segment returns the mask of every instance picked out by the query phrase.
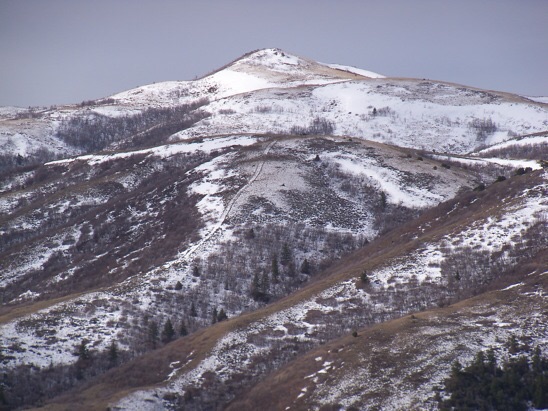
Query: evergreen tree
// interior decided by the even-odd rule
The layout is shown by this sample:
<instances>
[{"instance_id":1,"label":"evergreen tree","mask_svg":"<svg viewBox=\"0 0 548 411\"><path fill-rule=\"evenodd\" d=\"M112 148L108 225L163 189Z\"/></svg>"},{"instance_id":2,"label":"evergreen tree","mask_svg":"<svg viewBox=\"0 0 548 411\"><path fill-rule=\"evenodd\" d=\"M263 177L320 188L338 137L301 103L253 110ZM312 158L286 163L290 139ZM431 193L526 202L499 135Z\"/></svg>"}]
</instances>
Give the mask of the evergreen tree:
<instances>
[{"instance_id":1,"label":"evergreen tree","mask_svg":"<svg viewBox=\"0 0 548 411\"><path fill-rule=\"evenodd\" d=\"M260 290L262 294L266 296L269 293L270 289L270 280L267 271L263 271L263 274L261 278L260 285Z\"/></svg>"},{"instance_id":2,"label":"evergreen tree","mask_svg":"<svg viewBox=\"0 0 548 411\"><path fill-rule=\"evenodd\" d=\"M0 386L0 406L3 406L8 404L7 400L5 396L4 389L4 387L1 383ZM10 408L5 408L6 410Z\"/></svg>"},{"instance_id":3,"label":"evergreen tree","mask_svg":"<svg viewBox=\"0 0 548 411\"><path fill-rule=\"evenodd\" d=\"M387 205L387 200L386 193L383 191L381 191L380 196L380 206L382 210L386 209Z\"/></svg>"},{"instance_id":4,"label":"evergreen tree","mask_svg":"<svg viewBox=\"0 0 548 411\"><path fill-rule=\"evenodd\" d=\"M540 374L536 377L533 383L533 394L532 403L536 409L544 409L548 408L548 376Z\"/></svg>"},{"instance_id":5,"label":"evergreen tree","mask_svg":"<svg viewBox=\"0 0 548 411\"><path fill-rule=\"evenodd\" d=\"M78 359L75 364L76 370L76 378L79 380L84 377L84 370L88 368L91 362L91 355L87 346L88 341L85 339L83 339L78 347L77 353Z\"/></svg>"},{"instance_id":6,"label":"evergreen tree","mask_svg":"<svg viewBox=\"0 0 548 411\"><path fill-rule=\"evenodd\" d=\"M286 275L290 277L294 277L296 274L296 269L295 262L292 260L287 266L285 271Z\"/></svg>"},{"instance_id":7,"label":"evergreen tree","mask_svg":"<svg viewBox=\"0 0 548 411\"><path fill-rule=\"evenodd\" d=\"M279 268L277 258L275 254L272 259L271 266L272 278L272 282L274 283L278 283L279 281Z\"/></svg>"},{"instance_id":8,"label":"evergreen tree","mask_svg":"<svg viewBox=\"0 0 548 411\"><path fill-rule=\"evenodd\" d=\"M541 350L539 346L535 346L534 354L532 360L532 368L534 373L538 373L541 372L542 368L542 363Z\"/></svg>"},{"instance_id":9,"label":"evergreen tree","mask_svg":"<svg viewBox=\"0 0 548 411\"><path fill-rule=\"evenodd\" d=\"M496 376L497 368L497 361L494 352L492 348L487 351L487 362L486 367L487 365L487 370L491 375Z\"/></svg>"},{"instance_id":10,"label":"evergreen tree","mask_svg":"<svg viewBox=\"0 0 548 411\"><path fill-rule=\"evenodd\" d=\"M540 356L540 350L536 349L531 364L526 356L512 358L500 367L496 361L493 350L489 350L486 357L483 352L478 352L472 364L463 369L457 361L453 365L450 376L445 382L445 391L451 396L444 400L440 396L437 397L441 410L513 410L528 410L529 404L538 409L545 409L548 405L546 395L548 388L546 377L548 373L548 360Z\"/></svg>"},{"instance_id":11,"label":"evergreen tree","mask_svg":"<svg viewBox=\"0 0 548 411\"><path fill-rule=\"evenodd\" d=\"M511 335L508 342L507 341L508 349L509 353L514 354L516 354L519 350L519 344L515 335Z\"/></svg>"},{"instance_id":12,"label":"evergreen tree","mask_svg":"<svg viewBox=\"0 0 548 411\"><path fill-rule=\"evenodd\" d=\"M246 239L250 240L255 238L255 233L253 228L250 228L250 229L246 231L245 236Z\"/></svg>"},{"instance_id":13,"label":"evergreen tree","mask_svg":"<svg viewBox=\"0 0 548 411\"><path fill-rule=\"evenodd\" d=\"M215 307L213 308L212 317L212 324L215 324L216 323L218 319L218 315L217 308Z\"/></svg>"},{"instance_id":14,"label":"evergreen tree","mask_svg":"<svg viewBox=\"0 0 548 411\"><path fill-rule=\"evenodd\" d=\"M89 350L87 346L88 341L84 338L79 345L77 354L78 356L78 360L85 361L90 359L90 354Z\"/></svg>"},{"instance_id":15,"label":"evergreen tree","mask_svg":"<svg viewBox=\"0 0 548 411\"><path fill-rule=\"evenodd\" d=\"M250 288L250 295L255 301L259 301L268 302L269 297L268 296L270 288L270 282L267 270L265 270L259 279L259 274L255 273Z\"/></svg>"},{"instance_id":16,"label":"evergreen tree","mask_svg":"<svg viewBox=\"0 0 548 411\"><path fill-rule=\"evenodd\" d=\"M188 331L184 321L181 321L180 329L179 330L179 334L180 336L184 336L188 335Z\"/></svg>"},{"instance_id":17,"label":"evergreen tree","mask_svg":"<svg viewBox=\"0 0 548 411\"><path fill-rule=\"evenodd\" d=\"M195 317L197 317L197 313L194 302L191 303L190 312L190 316Z\"/></svg>"},{"instance_id":18,"label":"evergreen tree","mask_svg":"<svg viewBox=\"0 0 548 411\"><path fill-rule=\"evenodd\" d=\"M541 355L541 350L539 346L534 349L534 354L532 360L532 365L533 395L532 401L536 409L544 409L548 408L548 359L543 358Z\"/></svg>"},{"instance_id":19,"label":"evergreen tree","mask_svg":"<svg viewBox=\"0 0 548 411\"><path fill-rule=\"evenodd\" d=\"M300 272L304 274L310 274L311 268L309 261L305 258L300 268Z\"/></svg>"},{"instance_id":20,"label":"evergreen tree","mask_svg":"<svg viewBox=\"0 0 548 411\"><path fill-rule=\"evenodd\" d=\"M252 282L250 286L250 294L253 299L256 300L260 299L261 294L259 277L257 273L255 271L254 276Z\"/></svg>"},{"instance_id":21,"label":"evergreen tree","mask_svg":"<svg viewBox=\"0 0 548 411\"><path fill-rule=\"evenodd\" d=\"M119 353L118 351L118 347L115 340L112 340L111 344L109 347L108 354L109 368L114 367L117 365Z\"/></svg>"},{"instance_id":22,"label":"evergreen tree","mask_svg":"<svg viewBox=\"0 0 548 411\"><path fill-rule=\"evenodd\" d=\"M292 258L292 254L290 249L287 243L284 243L282 247L280 258L280 261L281 265L286 266L289 264Z\"/></svg>"},{"instance_id":23,"label":"evergreen tree","mask_svg":"<svg viewBox=\"0 0 548 411\"><path fill-rule=\"evenodd\" d=\"M217 316L217 321L220 322L228 319L228 317L224 309L222 307Z\"/></svg>"},{"instance_id":24,"label":"evergreen tree","mask_svg":"<svg viewBox=\"0 0 548 411\"><path fill-rule=\"evenodd\" d=\"M360 276L360 279L363 284L369 284L370 281L366 270L363 270Z\"/></svg>"},{"instance_id":25,"label":"evergreen tree","mask_svg":"<svg viewBox=\"0 0 548 411\"><path fill-rule=\"evenodd\" d=\"M150 345L153 349L155 349L157 345L159 333L157 321L151 321L149 325L148 332L148 341Z\"/></svg>"},{"instance_id":26,"label":"evergreen tree","mask_svg":"<svg viewBox=\"0 0 548 411\"><path fill-rule=\"evenodd\" d=\"M162 341L164 344L170 342L173 338L175 334L175 329L174 331L173 325L170 319L168 318L165 323L162 333Z\"/></svg>"}]
</instances>

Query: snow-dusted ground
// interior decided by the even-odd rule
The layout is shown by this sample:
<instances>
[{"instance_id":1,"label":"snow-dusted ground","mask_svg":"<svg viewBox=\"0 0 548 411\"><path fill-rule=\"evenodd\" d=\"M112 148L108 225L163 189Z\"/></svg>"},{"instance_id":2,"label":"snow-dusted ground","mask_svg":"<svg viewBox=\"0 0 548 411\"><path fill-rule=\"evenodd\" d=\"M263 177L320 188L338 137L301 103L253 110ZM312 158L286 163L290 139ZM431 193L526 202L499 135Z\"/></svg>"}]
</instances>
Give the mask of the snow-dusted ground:
<instances>
[{"instance_id":1,"label":"snow-dusted ground","mask_svg":"<svg viewBox=\"0 0 548 411\"><path fill-rule=\"evenodd\" d=\"M15 119L16 115L28 114L29 110L10 107L0 107L0 153L28 155L41 148L65 155L73 155L79 151L67 146L55 136L60 120L76 116L84 116L94 113L111 117L137 114L144 109L152 107L171 107L194 102L205 97L212 101L246 92L269 88L282 88L298 86L304 84L327 84L361 76L343 71L305 59L287 54L278 49L266 49L254 53L233 63L224 69L198 80L188 81L169 81L147 85L113 95L104 100L98 100L98 106L64 106L60 108L42 109L36 110L36 118Z\"/></svg>"},{"instance_id":2,"label":"snow-dusted ground","mask_svg":"<svg viewBox=\"0 0 548 411\"><path fill-rule=\"evenodd\" d=\"M385 78L386 76L370 71L350 66L348 66L337 64L325 64L326 66L340 70L347 71L367 77L372 78Z\"/></svg>"},{"instance_id":3,"label":"snow-dusted ground","mask_svg":"<svg viewBox=\"0 0 548 411\"><path fill-rule=\"evenodd\" d=\"M92 165L97 165L109 160L123 159L138 154L162 159L175 154L201 151L209 153L229 147L240 147L241 151L233 151L219 155L191 170L198 177L189 188L189 194L204 196L196 205L205 223L198 241L187 246L174 259L147 273L128 279L118 286L102 292L78 297L82 307L94 306L96 300L110 301L109 306L124 306L129 301L140 301L126 313L127 321L132 321L132 317L148 310L162 297L156 290L165 290L180 280L184 290L192 290L201 284L192 274L193 261L197 258L207 260L208 256L218 251L220 245L232 239L233 223L249 221L256 216L278 224L285 224L293 219L297 222L315 221L317 213L322 213L338 204L325 204L318 208L317 199L323 199L321 192L331 193L331 198L351 204L352 210L362 210L363 218L326 220L328 231L347 233L373 238L378 234L366 202L371 201L342 190L339 185L353 181L356 187L369 187L376 192L385 191L388 204L400 204L414 208L431 207L454 196L464 186L473 186L468 176L457 169L448 170L441 168L434 170L432 162L405 156L398 150L335 138L267 139L260 137L238 135L185 141L139 151L85 156L52 162L51 166L68 165L75 161L85 161ZM15 325L29 318L13 321L2 333L3 344L10 346L16 342L26 349L32 346L41 348L15 353L14 364L32 362L41 365L74 360L69 349L66 357L60 356L59 351L66 351L69 341L53 343L47 334L38 336ZM116 324L118 312L103 308L93 309L94 324L84 309L71 315L80 321L55 316L66 311L65 306L75 307L72 300L35 315L50 319L46 323L55 322L75 335L86 335L90 341L100 338L107 346L119 330L115 327L99 328L106 323ZM29 264L22 264L3 278L3 285L26 274L30 268L38 268L55 252L63 252L63 238L58 239L59 246L41 249L42 245L28 252ZM303 199L310 198L311 205L303 204L300 214L295 214L289 193L301 193ZM321 188L314 186L314 180L325 172L336 177L330 177L328 186ZM270 214L255 204L259 197L274 205L275 213ZM108 201L90 193L74 200L75 206L86 201ZM212 289L209 297L221 307L226 292L215 294ZM306 257L321 260L321 250L310 249ZM136 177L127 176L122 179L125 185L132 186ZM67 201L61 198L55 206L61 212ZM72 235L74 243L80 237L80 231L76 230ZM31 299L38 296L24 293L19 298ZM58 279L70 277L71 272L66 272ZM333 215L342 217L341 212L335 209ZM315 161L316 154L320 156L320 161ZM258 212L249 212L250 207Z\"/></svg>"},{"instance_id":4,"label":"snow-dusted ground","mask_svg":"<svg viewBox=\"0 0 548 411\"><path fill-rule=\"evenodd\" d=\"M342 81L357 76L326 65L285 53L277 49L264 49L250 54L207 76L193 81L165 82L144 86L111 96L118 104L139 106L148 105L167 105L182 104L195 100L198 96L216 100L243 93L270 88L284 88L297 86L305 84L323 84Z\"/></svg>"},{"instance_id":5,"label":"snow-dusted ground","mask_svg":"<svg viewBox=\"0 0 548 411\"><path fill-rule=\"evenodd\" d=\"M304 391L309 393L308 403L330 404L337 403L347 407L357 403L362 406L387 410L399 410L416 408L435 409L434 388L443 386L444 379L448 377L452 361L456 359L465 366L471 362L478 351L493 348L499 360L510 357L506 343L512 336L540 347L543 353L548 347L548 327L541 314L546 307L547 295L532 295L526 292L519 292L511 298L520 304L499 305L496 312L490 303L476 302L471 308L464 308L452 316L450 322L442 315L431 315L412 320L416 324L411 335L400 334L378 347L370 346L353 346L329 354L329 369L321 368L313 376L328 370L328 374L314 381L303 381ZM342 362L346 350L354 350L355 362L349 364ZM383 361L384 367L381 373L368 364ZM299 396L294 399L295 409L300 407ZM366 351L366 355L358 355L358 350ZM415 380L422 381L419 385L411 382ZM394 360L386 362L387 355ZM529 309L523 310L524 305Z\"/></svg>"},{"instance_id":6,"label":"snow-dusted ground","mask_svg":"<svg viewBox=\"0 0 548 411\"><path fill-rule=\"evenodd\" d=\"M221 149L232 146L245 146L254 144L259 140L255 137L249 136L234 136L209 138L192 141L186 141L179 144L168 144L146 149L123 152L119 152L108 154L95 154L78 156L73 158L53 161L45 164L52 165L67 164L76 161L85 161L92 165L96 165L108 161L127 158L134 156L143 155L165 158L182 153L195 153L199 151L208 153L212 151Z\"/></svg>"},{"instance_id":7,"label":"snow-dusted ground","mask_svg":"<svg viewBox=\"0 0 548 411\"><path fill-rule=\"evenodd\" d=\"M548 104L548 97L544 96L524 96L524 97L533 101L541 103Z\"/></svg>"},{"instance_id":8,"label":"snow-dusted ground","mask_svg":"<svg viewBox=\"0 0 548 411\"><path fill-rule=\"evenodd\" d=\"M205 373L212 372L223 381L238 373L245 373L246 368L254 357L264 355L284 341L314 341L316 333L327 326L326 317L360 307L360 313L382 309L390 310L390 306L380 307L373 305L368 291L355 286L356 279L337 283L308 299L230 332L219 339L206 357L195 367L189 370L172 373L164 387L131 394L115 405L123 409L133 409L150 400L162 409L162 396L172 391L181 394L191 385L199 385ZM488 252L501 251L510 238L519 238L532 223L545 217L548 212L548 200L546 196L546 183L524 191L522 195L502 205L502 209L485 221L477 221L468 226L461 227L449 237L443 237L410 254L397 257L368 274L376 292L387 289L393 283L415 285L447 281L441 277L440 263L456 247L465 247L481 248ZM418 400L425 401L433 396L432 389L445 378L450 364L446 359L449 352L460 352L457 357L464 362L469 361L477 349L486 349L493 346L500 348L511 334L519 333L521 337L532 337L536 344L546 347L548 343L548 328L536 314L531 315L534 309L517 312L515 307L510 306L493 313L488 306L474 308L469 312L478 318L453 324L451 328L432 326L416 338L441 338L450 331L452 337L434 351L425 351L423 357L415 359L406 369L406 373L411 374L421 371L425 364L435 363L440 364L436 372L428 375L428 383L422 385L421 390L406 384L401 376L393 381L402 393L397 403L385 404L386 409L400 409L408 407ZM324 404L338 402L348 407L361 396L368 386L374 391L386 387L386 380L370 381L373 375L366 372L367 368L359 371L364 378L355 379L355 373L343 373L336 384L320 384L318 374L329 374L337 365L317 362L320 369L303 382L304 388L296 399L303 397L302 393L314 393L314 398ZM537 297L531 295L531 308L544 304L545 293ZM311 313L321 313L325 320L318 324L310 320ZM398 342L392 350L397 350L408 343ZM377 348L384 352L392 348L384 346ZM190 358L181 358L180 364L186 364ZM481 314L482 310L490 311L489 317ZM253 344L260 335L263 343ZM353 396L352 391L359 392Z\"/></svg>"},{"instance_id":9,"label":"snow-dusted ground","mask_svg":"<svg viewBox=\"0 0 548 411\"><path fill-rule=\"evenodd\" d=\"M513 139L500 143L493 145L492 146L478 151L473 154L478 155L487 154L492 151L501 149L505 149L510 147L531 146L548 145L548 134L541 136L534 136L526 137L518 139Z\"/></svg>"},{"instance_id":10,"label":"snow-dusted ground","mask_svg":"<svg viewBox=\"0 0 548 411\"><path fill-rule=\"evenodd\" d=\"M437 82L386 79L374 73L336 65L323 65L270 49L257 52L205 78L188 82L168 82L145 86L112 96L114 103L90 108L70 107L45 111L42 118L13 120L13 116L24 111L7 108L0 110L0 152L28 154L43 146L67 154L78 154L53 137L61 119L93 112L111 117L137 113L144 108L173 106L206 97L211 101L205 108L212 116L173 136L173 143L141 150L88 155L52 162L48 166L70 165L78 160L92 165L139 156L165 158L182 153L213 152L234 146L249 147L246 153L231 152L216 157L191 171L198 176L188 193L203 196L197 207L205 223L198 240L183 250L173 260L141 276L131 277L117 287L78 297L0 326L0 346L18 347L9 366L32 363L40 367L74 362L73 349L84 337L96 343L93 349L103 349L126 332L123 325L137 320L137 314L161 305L161 291L179 280L187 291L201 284L191 274L191 262L197 257L205 258L218 250L220 244L232 239L235 223L259 218L281 223L294 219L311 225L324 218L313 213L333 212L330 216L345 217L349 209L356 213L352 218L327 220L328 230L373 238L378 234L364 200L343 188L349 182L385 193L387 204L422 209L454 197L460 188L473 185L469 176L458 170L440 168L438 162L383 148L367 149L352 147L348 138L323 138L323 144L282 137L295 126L307 128L317 117L330 121L337 136L351 136L418 149L466 153L480 146L495 144L503 147L510 135L534 133L548 128L548 112L542 105L505 98L495 94ZM249 338L274 332L282 340L314 341L314 333L322 331L322 325L310 322L309 314L316 311L328 315L365 307L376 313L390 311L391 305L372 301L370 295L347 280L332 286L316 296L222 338L197 368L187 373L183 367L175 367L166 390L184 390L187 383L198 379L210 369L225 379L245 369L251 356L263 354L277 338L269 337L263 347L248 342ZM501 252L507 238L519 236L533 220L548 214L545 184L506 205L506 212L462 229L453 236L425 244L422 249L396 259L368 274L377 290L443 282L440 267L448 250L466 247ZM0 287L46 262L53 252L66 250L62 234L50 246L37 245L19 267L1 276ZM540 168L537 163L514 160L444 157L434 158L471 163L495 162L516 167ZM490 119L498 129L488 136L478 137L473 121ZM25 193L0 197L0 211L7 216ZM122 408L135 409L139 401L149 401L148 393L138 393L121 402ZM291 205L291 193L312 199L297 214ZM315 198L318 181L324 172L335 176ZM349 208L332 210L327 193L345 201ZM120 183L128 189L138 183L135 174L120 178ZM26 291L16 298L20 301L38 298L38 293ZM21 219L10 222L21 227L32 228L33 221ZM213 302L221 303L224 294L209 290ZM269 141L257 133L278 133L280 138ZM273 213L256 204L258 197L273 207ZM333 365L322 362L319 374L328 373ZM54 211L63 212L68 206L62 198ZM78 205L90 200L88 194L76 199ZM5 192L19 181L13 180L1 189ZM536 136L517 141L542 142ZM65 235L78 238L80 230ZM93 201L106 201L98 195Z\"/></svg>"},{"instance_id":11,"label":"snow-dusted ground","mask_svg":"<svg viewBox=\"0 0 548 411\"><path fill-rule=\"evenodd\" d=\"M39 110L39 118L14 120L13 116L26 112L4 107L0 113L0 152L26 155L40 148L45 148L68 156L77 153L54 136L60 120L93 113L113 117L136 114L147 108L172 107L206 98L211 102L203 108L213 116L203 120L189 130L177 134L173 139L222 134L249 133L287 133L295 126L306 126L318 116L334 123L336 135L345 135L421 149L444 151L462 154L481 146L496 144L509 139L511 135L522 135L548 130L548 112L545 106L517 96L510 98L504 95L441 82L391 79L370 71L334 64L323 64L288 54L278 49L266 49L252 53L205 77L190 81L170 81L147 85L113 95L98 102L96 106L70 106ZM498 127L491 135L479 137L471 122L490 120ZM373 108L380 111L373 116Z\"/></svg>"},{"instance_id":12,"label":"snow-dusted ground","mask_svg":"<svg viewBox=\"0 0 548 411\"><path fill-rule=\"evenodd\" d=\"M64 242L68 238L74 238L78 239L80 232L79 228L74 228L73 230L58 234L47 243L40 243L31 249L27 249L20 253L16 263L4 268L2 275L0 277L0 287L7 287L16 280L34 270L39 270L48 260L54 253L62 252L70 247ZM36 293L22 295L10 303L31 299L40 295Z\"/></svg>"},{"instance_id":13,"label":"snow-dusted ground","mask_svg":"<svg viewBox=\"0 0 548 411\"><path fill-rule=\"evenodd\" d=\"M523 168L529 167L534 170L537 170L542 168L538 161L534 160L516 159L507 159L491 157L486 158L470 157L458 156L460 157L445 155L431 155L432 158L437 159L441 161L447 160L458 163L466 165L484 166L489 163L497 164L497 165L510 167L514 169Z\"/></svg>"},{"instance_id":14,"label":"snow-dusted ground","mask_svg":"<svg viewBox=\"0 0 548 411\"><path fill-rule=\"evenodd\" d=\"M213 115L199 122L192 127L173 136L172 139L182 139L207 133L228 134L238 130L253 133L290 133L293 127L307 127L317 117L333 123L335 135L357 137L406 147L462 154L472 151L477 147L499 143L511 138L512 132L519 135L542 131L548 129L548 110L533 103L510 101L496 95L441 83L423 82L411 80L377 79L373 80L349 81L321 86L286 89L268 89L226 98L210 103L207 108ZM489 120L496 124L497 130L489 135L478 137L478 131L472 124Z\"/></svg>"},{"instance_id":15,"label":"snow-dusted ground","mask_svg":"<svg viewBox=\"0 0 548 411\"><path fill-rule=\"evenodd\" d=\"M40 150L47 150L56 153L62 153L68 155L74 154L78 151L68 146L62 141L58 139L54 136L58 126L58 122L44 119L22 119L18 120L12 119L6 119L0 122L0 154L17 155L27 156Z\"/></svg>"}]
</instances>

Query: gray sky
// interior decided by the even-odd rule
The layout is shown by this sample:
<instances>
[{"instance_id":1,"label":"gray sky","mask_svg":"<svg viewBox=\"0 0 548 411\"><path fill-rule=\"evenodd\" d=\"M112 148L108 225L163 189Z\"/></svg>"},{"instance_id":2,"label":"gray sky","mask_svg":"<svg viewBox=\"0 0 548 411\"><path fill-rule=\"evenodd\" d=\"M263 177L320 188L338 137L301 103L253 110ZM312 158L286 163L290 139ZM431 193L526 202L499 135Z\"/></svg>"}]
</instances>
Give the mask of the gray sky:
<instances>
[{"instance_id":1,"label":"gray sky","mask_svg":"<svg viewBox=\"0 0 548 411\"><path fill-rule=\"evenodd\" d=\"M548 0L337 0L279 0L275 1L249 0L178 0L0 0L0 105L34 106L76 102L103 97L141 85L167 80L189 80L207 73L252 50L277 46L288 52L323 62L350 65L392 76L427 78L450 81L483 88L514 92L519 94L548 96Z\"/></svg>"}]
</instances>

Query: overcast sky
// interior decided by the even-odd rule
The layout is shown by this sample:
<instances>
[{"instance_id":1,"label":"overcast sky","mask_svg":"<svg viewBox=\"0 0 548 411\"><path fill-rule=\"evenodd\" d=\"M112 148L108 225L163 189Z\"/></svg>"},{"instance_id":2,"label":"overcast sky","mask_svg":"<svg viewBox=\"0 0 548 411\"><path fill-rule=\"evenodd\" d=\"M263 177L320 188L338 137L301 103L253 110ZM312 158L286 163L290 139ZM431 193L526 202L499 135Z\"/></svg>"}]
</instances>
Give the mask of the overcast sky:
<instances>
[{"instance_id":1,"label":"overcast sky","mask_svg":"<svg viewBox=\"0 0 548 411\"><path fill-rule=\"evenodd\" d=\"M479 87L536 96L548 96L548 0L332 0L210 0L191 1L143 0L0 0L0 105L28 106L73 103L102 97L141 85L167 80L189 80L207 73L252 50L277 46L288 52L323 62L350 65L391 76L438 79Z\"/></svg>"}]
</instances>

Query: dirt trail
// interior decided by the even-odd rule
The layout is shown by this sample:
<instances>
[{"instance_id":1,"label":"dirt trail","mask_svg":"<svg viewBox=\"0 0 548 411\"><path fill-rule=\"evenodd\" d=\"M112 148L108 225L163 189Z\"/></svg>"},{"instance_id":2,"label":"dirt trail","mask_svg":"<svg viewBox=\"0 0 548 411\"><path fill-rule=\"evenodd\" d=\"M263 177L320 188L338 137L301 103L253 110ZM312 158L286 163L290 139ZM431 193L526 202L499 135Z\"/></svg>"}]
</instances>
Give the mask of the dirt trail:
<instances>
[{"instance_id":1,"label":"dirt trail","mask_svg":"<svg viewBox=\"0 0 548 411\"><path fill-rule=\"evenodd\" d=\"M187 250L178 258L178 262L189 262L194 255L199 251L217 234L218 234L235 204L244 192L248 189L250 185L254 183L260 175L263 169L266 159L262 159L257 166L253 175L246 184L239 189L226 206L219 220L211 230L198 242ZM267 156L269 152L276 142L274 139L273 141L269 142L262 153L263 158Z\"/></svg>"}]
</instances>

